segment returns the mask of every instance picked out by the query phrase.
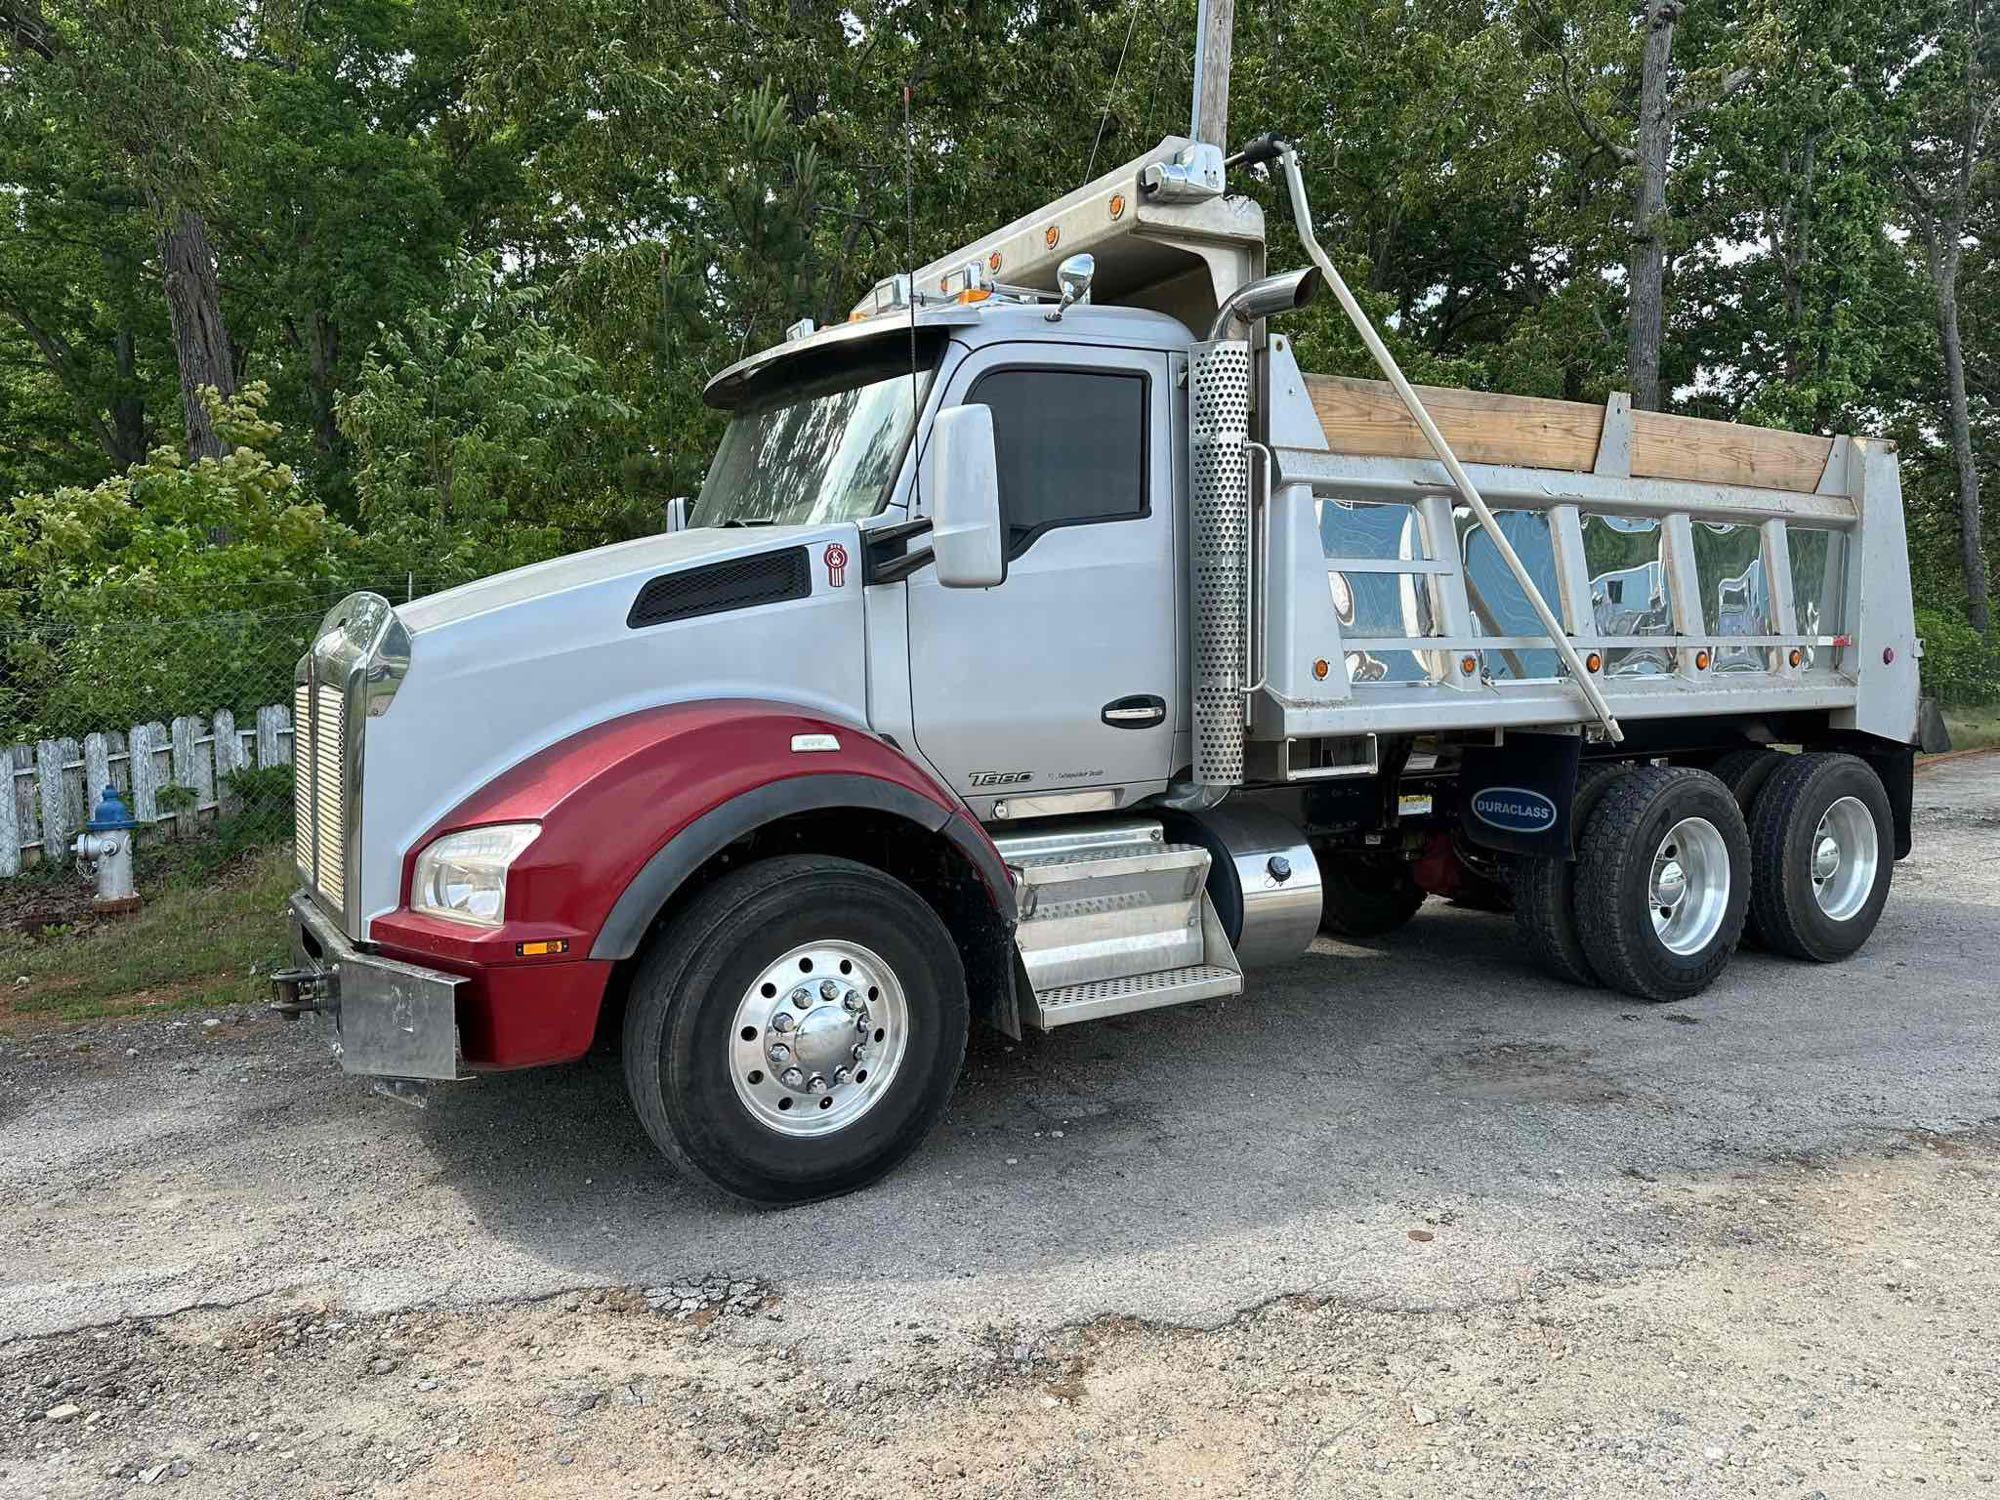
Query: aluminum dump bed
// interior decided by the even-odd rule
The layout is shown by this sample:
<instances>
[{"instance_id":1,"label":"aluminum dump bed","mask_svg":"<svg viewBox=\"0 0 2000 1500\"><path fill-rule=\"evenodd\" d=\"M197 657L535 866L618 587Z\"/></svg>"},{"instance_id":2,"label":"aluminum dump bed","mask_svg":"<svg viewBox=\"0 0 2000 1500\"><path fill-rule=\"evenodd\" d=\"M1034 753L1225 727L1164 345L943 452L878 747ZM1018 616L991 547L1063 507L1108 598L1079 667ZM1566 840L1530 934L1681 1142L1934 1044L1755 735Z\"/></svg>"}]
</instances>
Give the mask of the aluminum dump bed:
<instances>
[{"instance_id":1,"label":"aluminum dump bed","mask_svg":"<svg viewBox=\"0 0 2000 1500\"><path fill-rule=\"evenodd\" d=\"M1429 388L1420 393L1620 719L1832 710L1834 725L1906 742L1915 736L1917 655L1895 447L1882 439L1812 436L1634 410L1621 394L1603 406ZM1267 351L1270 475L1251 529L1259 557L1252 738L1277 743L1368 733L1581 723L1588 716L1525 598L1386 383L1302 374L1285 339L1271 337Z\"/></svg>"}]
</instances>

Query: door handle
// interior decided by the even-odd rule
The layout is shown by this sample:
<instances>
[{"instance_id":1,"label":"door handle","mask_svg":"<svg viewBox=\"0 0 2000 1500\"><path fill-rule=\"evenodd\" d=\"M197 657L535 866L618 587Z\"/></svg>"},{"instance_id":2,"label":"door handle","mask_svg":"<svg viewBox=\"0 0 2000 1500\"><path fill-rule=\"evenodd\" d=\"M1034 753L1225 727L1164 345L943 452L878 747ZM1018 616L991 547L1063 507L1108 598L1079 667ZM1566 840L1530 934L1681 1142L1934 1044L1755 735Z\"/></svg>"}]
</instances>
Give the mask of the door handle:
<instances>
[{"instance_id":1,"label":"door handle","mask_svg":"<svg viewBox=\"0 0 2000 1500\"><path fill-rule=\"evenodd\" d=\"M1154 727L1165 721L1166 705L1164 699L1156 695L1133 695L1114 700L1103 708L1101 715L1102 722L1109 727L1128 729Z\"/></svg>"}]
</instances>

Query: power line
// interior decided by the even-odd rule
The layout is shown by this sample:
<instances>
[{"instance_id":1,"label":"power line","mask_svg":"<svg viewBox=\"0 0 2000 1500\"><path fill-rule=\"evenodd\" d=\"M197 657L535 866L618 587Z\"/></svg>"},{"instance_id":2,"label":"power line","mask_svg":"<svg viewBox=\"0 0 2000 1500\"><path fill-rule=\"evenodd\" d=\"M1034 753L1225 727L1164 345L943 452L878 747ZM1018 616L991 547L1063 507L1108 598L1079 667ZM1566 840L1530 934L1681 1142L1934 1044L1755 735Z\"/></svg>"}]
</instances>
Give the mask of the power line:
<instances>
[{"instance_id":1,"label":"power line","mask_svg":"<svg viewBox=\"0 0 2000 1500\"><path fill-rule=\"evenodd\" d=\"M1124 41L1111 83L1106 95L1083 179L1084 184L1092 180L1094 166L1129 51L1141 9L1140 0L1129 0L1130 15Z\"/></svg>"}]
</instances>

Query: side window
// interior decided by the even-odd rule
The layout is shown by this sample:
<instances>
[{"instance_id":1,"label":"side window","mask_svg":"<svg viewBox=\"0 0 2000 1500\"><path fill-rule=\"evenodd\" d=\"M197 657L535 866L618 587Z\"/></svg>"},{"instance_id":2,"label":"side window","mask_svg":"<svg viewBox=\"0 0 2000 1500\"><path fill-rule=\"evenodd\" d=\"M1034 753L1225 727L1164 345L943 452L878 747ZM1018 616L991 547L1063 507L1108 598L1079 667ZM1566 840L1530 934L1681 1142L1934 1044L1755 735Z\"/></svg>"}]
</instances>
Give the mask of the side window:
<instances>
[{"instance_id":1,"label":"side window","mask_svg":"<svg viewBox=\"0 0 2000 1500\"><path fill-rule=\"evenodd\" d=\"M1147 514L1147 380L1142 374L1045 368L998 370L977 380L966 401L990 406L993 417L1002 515L1008 527L1008 556L1018 556L1042 531L1065 524L1138 518Z\"/></svg>"}]
</instances>

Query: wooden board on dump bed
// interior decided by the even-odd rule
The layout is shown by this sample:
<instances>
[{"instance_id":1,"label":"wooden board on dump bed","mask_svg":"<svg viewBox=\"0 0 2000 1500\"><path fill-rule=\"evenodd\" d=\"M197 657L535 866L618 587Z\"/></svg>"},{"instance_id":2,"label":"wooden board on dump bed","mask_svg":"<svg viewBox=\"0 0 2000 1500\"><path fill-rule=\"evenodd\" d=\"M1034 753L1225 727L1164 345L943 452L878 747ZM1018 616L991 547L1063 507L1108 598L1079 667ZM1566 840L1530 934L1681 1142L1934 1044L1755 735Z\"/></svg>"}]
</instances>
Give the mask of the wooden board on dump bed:
<instances>
[{"instance_id":1,"label":"wooden board on dump bed","mask_svg":"<svg viewBox=\"0 0 2000 1500\"><path fill-rule=\"evenodd\" d=\"M1631 413L1630 475L1636 477L1714 483L1811 493L1818 488L1832 445L1831 438L1637 410ZM1605 418L1604 407L1567 401L1423 386L1417 392L1462 462L1592 472L1596 466ZM1430 459L1431 449L1386 382L1306 374L1305 383L1331 451L1366 456Z\"/></svg>"}]
</instances>

